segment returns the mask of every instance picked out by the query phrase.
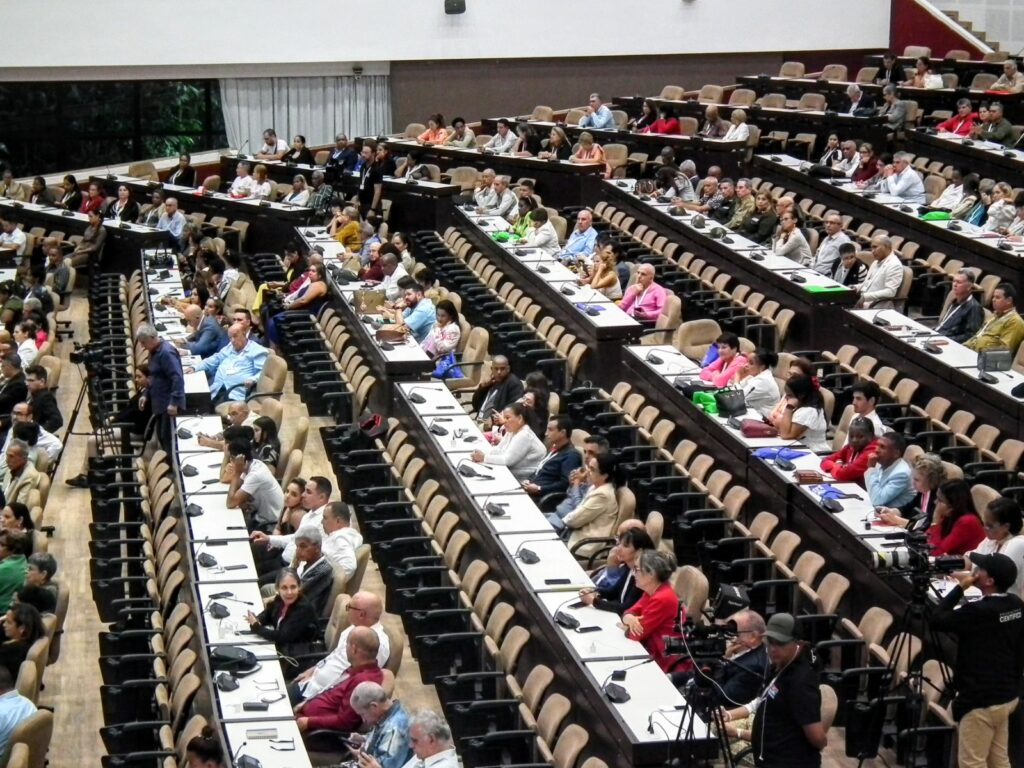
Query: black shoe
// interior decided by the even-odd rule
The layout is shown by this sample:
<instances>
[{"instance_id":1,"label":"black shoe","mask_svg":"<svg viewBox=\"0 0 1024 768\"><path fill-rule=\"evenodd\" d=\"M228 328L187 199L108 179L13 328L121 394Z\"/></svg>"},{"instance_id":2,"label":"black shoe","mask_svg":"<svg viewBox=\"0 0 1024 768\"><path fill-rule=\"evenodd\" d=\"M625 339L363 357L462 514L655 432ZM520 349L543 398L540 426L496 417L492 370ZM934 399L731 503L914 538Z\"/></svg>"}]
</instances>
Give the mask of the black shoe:
<instances>
[{"instance_id":1,"label":"black shoe","mask_svg":"<svg viewBox=\"0 0 1024 768\"><path fill-rule=\"evenodd\" d=\"M89 480L87 474L80 474L65 481L67 485L78 488L89 488Z\"/></svg>"}]
</instances>

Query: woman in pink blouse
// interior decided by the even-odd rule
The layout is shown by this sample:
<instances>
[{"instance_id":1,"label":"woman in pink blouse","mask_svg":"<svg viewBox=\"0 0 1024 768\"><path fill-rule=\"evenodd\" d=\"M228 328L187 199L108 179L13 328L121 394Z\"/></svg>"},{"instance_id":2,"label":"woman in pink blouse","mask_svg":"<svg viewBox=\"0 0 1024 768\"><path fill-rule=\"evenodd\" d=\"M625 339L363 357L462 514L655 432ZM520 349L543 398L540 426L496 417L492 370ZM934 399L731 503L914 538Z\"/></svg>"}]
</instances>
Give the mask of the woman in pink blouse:
<instances>
[{"instance_id":1,"label":"woman in pink blouse","mask_svg":"<svg viewBox=\"0 0 1024 768\"><path fill-rule=\"evenodd\" d=\"M416 138L421 144L431 145L443 143L448 136L443 116L439 113L431 115L428 119L427 129Z\"/></svg>"},{"instance_id":2,"label":"woman in pink blouse","mask_svg":"<svg viewBox=\"0 0 1024 768\"><path fill-rule=\"evenodd\" d=\"M435 360L439 360L446 355L456 351L461 337L461 330L459 322L459 314L453 303L446 299L438 302L436 308L436 321L432 329L420 346Z\"/></svg>"},{"instance_id":3,"label":"woman in pink blouse","mask_svg":"<svg viewBox=\"0 0 1024 768\"><path fill-rule=\"evenodd\" d=\"M733 377L747 362L746 357L739 353L739 339L737 335L729 332L720 335L716 340L719 357L700 371L700 379L717 387L726 387Z\"/></svg>"}]
</instances>

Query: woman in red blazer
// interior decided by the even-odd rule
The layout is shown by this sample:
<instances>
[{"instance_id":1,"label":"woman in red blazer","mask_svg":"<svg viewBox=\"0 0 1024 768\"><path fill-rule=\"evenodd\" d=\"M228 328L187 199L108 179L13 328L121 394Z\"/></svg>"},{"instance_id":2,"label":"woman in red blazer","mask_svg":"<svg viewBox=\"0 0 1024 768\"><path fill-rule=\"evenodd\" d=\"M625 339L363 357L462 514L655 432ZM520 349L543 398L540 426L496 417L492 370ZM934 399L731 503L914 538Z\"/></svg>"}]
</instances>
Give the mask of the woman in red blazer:
<instances>
[{"instance_id":1,"label":"woman in red blazer","mask_svg":"<svg viewBox=\"0 0 1024 768\"><path fill-rule=\"evenodd\" d=\"M667 671L675 660L665 655L664 636L680 636L677 626L685 622L685 608L681 606L678 598L669 582L675 570L675 562L669 555L653 550L644 550L633 569L636 586L645 594L623 614L622 626L626 632L626 636L641 643L663 670Z\"/></svg>"},{"instance_id":2,"label":"woman in red blazer","mask_svg":"<svg viewBox=\"0 0 1024 768\"><path fill-rule=\"evenodd\" d=\"M822 459L820 466L822 470L831 474L838 482L855 482L864 487L864 477L870 457L874 454L877 443L872 422L864 417L855 417L849 427L847 443L839 450Z\"/></svg>"},{"instance_id":3,"label":"woman in red blazer","mask_svg":"<svg viewBox=\"0 0 1024 768\"><path fill-rule=\"evenodd\" d=\"M975 508L969 484L962 480L953 480L942 484L938 490L932 525L927 533L932 555L962 555L975 549L987 537L980 517Z\"/></svg>"}]
</instances>

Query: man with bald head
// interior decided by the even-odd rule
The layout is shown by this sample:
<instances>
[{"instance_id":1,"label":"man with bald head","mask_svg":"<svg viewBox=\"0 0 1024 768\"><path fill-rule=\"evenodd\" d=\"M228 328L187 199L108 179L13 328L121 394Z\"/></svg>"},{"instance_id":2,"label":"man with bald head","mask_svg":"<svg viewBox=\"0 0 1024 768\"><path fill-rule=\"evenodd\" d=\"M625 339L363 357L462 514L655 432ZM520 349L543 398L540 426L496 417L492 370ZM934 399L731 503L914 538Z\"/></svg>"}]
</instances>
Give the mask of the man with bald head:
<instances>
[{"instance_id":1,"label":"man with bald head","mask_svg":"<svg viewBox=\"0 0 1024 768\"><path fill-rule=\"evenodd\" d=\"M383 276L379 288L384 291L386 300L390 302L395 302L401 297L402 291L398 284L401 279L409 276L407 271L401 262L399 256L394 253L393 246L380 257L380 265Z\"/></svg>"},{"instance_id":2,"label":"man with bald head","mask_svg":"<svg viewBox=\"0 0 1024 768\"><path fill-rule=\"evenodd\" d=\"M472 405L477 414L478 421L489 421L495 412L499 413L508 405L519 400L524 395L524 387L519 378L512 372L508 358L502 355L497 355L492 358L491 365L491 377L482 383L474 393L472 399Z\"/></svg>"},{"instance_id":3,"label":"man with bald head","mask_svg":"<svg viewBox=\"0 0 1024 768\"><path fill-rule=\"evenodd\" d=\"M301 732L306 733L321 729L347 732L358 730L362 722L361 717L351 705L351 697L355 687L364 682L381 683L384 675L377 661L379 646L378 636L372 629L357 626L352 628L347 637L339 640L339 646L344 642L347 657L351 663L333 686L305 700L295 708L296 724ZM307 741L307 746L315 750L316 744Z\"/></svg>"},{"instance_id":4,"label":"man with bald head","mask_svg":"<svg viewBox=\"0 0 1024 768\"><path fill-rule=\"evenodd\" d=\"M215 354L204 360L193 369L189 368L184 372L201 371L212 377L210 385L210 394L214 405L230 400L235 401L244 401L250 387L255 385L261 373L269 352L266 348L247 338L244 328L235 322L228 329L229 343Z\"/></svg>"},{"instance_id":5,"label":"man with bald head","mask_svg":"<svg viewBox=\"0 0 1024 768\"><path fill-rule=\"evenodd\" d=\"M211 356L227 344L228 338L226 331L218 320L218 315L222 308L220 300L210 296L202 310L196 305L186 305L184 312L185 324L192 330L186 339L174 342L181 354L195 355L204 358Z\"/></svg>"},{"instance_id":6,"label":"man with bald head","mask_svg":"<svg viewBox=\"0 0 1024 768\"><path fill-rule=\"evenodd\" d=\"M873 260L864 281L857 288L859 298L856 306L860 308L881 309L891 309L895 306L894 301L904 278L903 265L893 250L891 240L888 236L877 235L872 239L871 246Z\"/></svg>"},{"instance_id":7,"label":"man with bald head","mask_svg":"<svg viewBox=\"0 0 1024 768\"><path fill-rule=\"evenodd\" d=\"M383 610L383 603L380 597L368 591L361 591L353 595L347 607L349 626L339 637L337 647L314 666L297 676L287 689L293 704L310 699L338 684L346 672L355 662L349 655L348 638L358 629L376 635L375 663L383 668L390 656L389 641L380 620Z\"/></svg>"},{"instance_id":8,"label":"man with bald head","mask_svg":"<svg viewBox=\"0 0 1024 768\"><path fill-rule=\"evenodd\" d=\"M486 210L495 207L497 200L497 195L494 185L496 175L493 169L487 168L481 172L475 186L475 190L473 194L473 198L478 210Z\"/></svg>"},{"instance_id":9,"label":"man with bald head","mask_svg":"<svg viewBox=\"0 0 1024 768\"><path fill-rule=\"evenodd\" d=\"M561 260L568 262L575 261L579 258L589 259L594 250L597 237L597 231L593 226L593 212L589 209L584 209L577 214L576 225L566 242L565 246L558 255Z\"/></svg>"},{"instance_id":10,"label":"man with bald head","mask_svg":"<svg viewBox=\"0 0 1024 768\"><path fill-rule=\"evenodd\" d=\"M636 282L627 288L621 301L620 308L627 314L642 322L654 322L662 312L667 298L667 293L664 287L655 282L655 267L649 263L641 263L636 270Z\"/></svg>"}]
</instances>

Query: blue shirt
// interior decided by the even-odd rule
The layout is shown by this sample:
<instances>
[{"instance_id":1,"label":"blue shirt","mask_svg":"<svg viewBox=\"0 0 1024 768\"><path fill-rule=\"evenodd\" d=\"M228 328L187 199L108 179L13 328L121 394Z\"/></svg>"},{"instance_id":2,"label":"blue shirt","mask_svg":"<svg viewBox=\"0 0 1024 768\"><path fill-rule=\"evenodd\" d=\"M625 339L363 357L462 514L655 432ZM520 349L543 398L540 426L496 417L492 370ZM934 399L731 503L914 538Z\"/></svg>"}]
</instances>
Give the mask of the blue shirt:
<instances>
[{"instance_id":1,"label":"blue shirt","mask_svg":"<svg viewBox=\"0 0 1024 768\"><path fill-rule=\"evenodd\" d=\"M226 330L212 316L204 315L196 331L194 340L186 343L185 348L192 354L204 358L211 356L229 342Z\"/></svg>"},{"instance_id":2,"label":"blue shirt","mask_svg":"<svg viewBox=\"0 0 1024 768\"><path fill-rule=\"evenodd\" d=\"M195 368L209 374L214 373L210 388L211 396L215 396L223 389L227 390L229 400L244 401L247 393L244 384L259 377L269 352L266 348L250 340L240 352L229 343L212 356L204 360Z\"/></svg>"},{"instance_id":3,"label":"blue shirt","mask_svg":"<svg viewBox=\"0 0 1024 768\"><path fill-rule=\"evenodd\" d=\"M868 469L865 475L865 482L871 504L877 506L901 507L913 500L916 494L911 484L911 470L906 461L899 459L885 470L879 465Z\"/></svg>"},{"instance_id":4,"label":"blue shirt","mask_svg":"<svg viewBox=\"0 0 1024 768\"><path fill-rule=\"evenodd\" d=\"M163 231L168 231L176 238L180 238L185 224L185 218L181 211L176 211L173 217L168 216L166 213L161 216L157 224L157 229Z\"/></svg>"},{"instance_id":5,"label":"blue shirt","mask_svg":"<svg viewBox=\"0 0 1024 768\"><path fill-rule=\"evenodd\" d=\"M28 699L22 696L14 689L0 696L0 756L6 753L10 738L16 726L36 712L36 706Z\"/></svg>"},{"instance_id":6,"label":"blue shirt","mask_svg":"<svg viewBox=\"0 0 1024 768\"><path fill-rule=\"evenodd\" d=\"M421 298L414 308L407 307L403 312L404 323L409 329L413 337L417 343L422 343L431 331L436 320L436 310L432 301L426 298Z\"/></svg>"},{"instance_id":7,"label":"blue shirt","mask_svg":"<svg viewBox=\"0 0 1024 768\"><path fill-rule=\"evenodd\" d=\"M585 232L581 232L577 229L573 230L559 256L564 260L572 260L572 257L583 255L590 255L594 250L597 237L597 230L591 225Z\"/></svg>"},{"instance_id":8,"label":"blue shirt","mask_svg":"<svg viewBox=\"0 0 1024 768\"><path fill-rule=\"evenodd\" d=\"M149 363L150 373L150 381L148 392L151 401L153 415L163 415L171 404L182 410L185 406L185 400L183 371L180 356L169 342L161 341L150 357Z\"/></svg>"},{"instance_id":9,"label":"blue shirt","mask_svg":"<svg viewBox=\"0 0 1024 768\"><path fill-rule=\"evenodd\" d=\"M580 119L579 127L592 127L596 129L604 129L614 127L614 118L611 111L606 105L602 104L596 111Z\"/></svg>"},{"instance_id":10,"label":"blue shirt","mask_svg":"<svg viewBox=\"0 0 1024 768\"><path fill-rule=\"evenodd\" d=\"M401 768L412 755L409 737L408 715L399 701L395 700L385 718L377 723L367 735L365 746L365 751L379 762L382 768Z\"/></svg>"}]
</instances>

